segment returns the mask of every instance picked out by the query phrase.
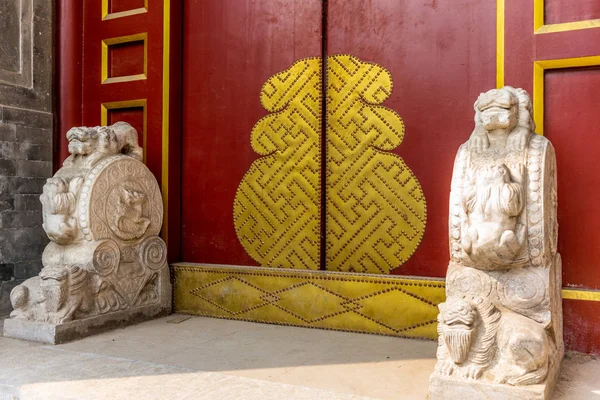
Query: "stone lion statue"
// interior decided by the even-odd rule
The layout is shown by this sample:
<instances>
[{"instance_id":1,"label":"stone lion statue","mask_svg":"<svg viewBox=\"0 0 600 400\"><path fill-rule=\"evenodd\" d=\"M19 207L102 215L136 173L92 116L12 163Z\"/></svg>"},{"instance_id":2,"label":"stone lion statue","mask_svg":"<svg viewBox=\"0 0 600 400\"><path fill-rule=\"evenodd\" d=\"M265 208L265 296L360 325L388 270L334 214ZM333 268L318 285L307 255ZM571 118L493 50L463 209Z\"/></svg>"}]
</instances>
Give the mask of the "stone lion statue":
<instances>
[{"instance_id":1,"label":"stone lion statue","mask_svg":"<svg viewBox=\"0 0 600 400\"><path fill-rule=\"evenodd\" d=\"M532 107L530 97L524 89L516 89L508 85L500 89L493 89L480 95L474 104L475 114L475 128L469 140L469 148L478 151L486 150L494 142L500 142L513 150L523 150L527 144L529 138L535 127L532 117Z\"/></svg>"},{"instance_id":2,"label":"stone lion statue","mask_svg":"<svg viewBox=\"0 0 600 400\"><path fill-rule=\"evenodd\" d=\"M78 164L84 160L82 163L89 167L93 165L99 160L110 155L122 154L130 156L135 159L142 161L143 155L143 150L138 144L136 129L129 124L124 122L118 122L110 126L88 127L74 127L67 132L68 147L70 155L65 161L63 166L67 167Z\"/></svg>"},{"instance_id":3,"label":"stone lion statue","mask_svg":"<svg viewBox=\"0 0 600 400\"><path fill-rule=\"evenodd\" d=\"M147 318L168 312L170 308L170 286L165 243L158 235L162 224L162 199L156 178L142 162L143 150L138 144L136 130L126 122L119 122L111 126L71 128L67 134L70 154L59 171L46 182L40 199L43 211L43 227L50 240L42 255L43 268L38 276L27 280L12 290L11 299L14 310L3 328L11 337L29 338L54 343L93 333L93 329L84 328L85 323L95 327L127 322L120 313L127 312ZM46 330L43 336L33 334L38 323L66 326L61 330Z\"/></svg>"},{"instance_id":4,"label":"stone lion statue","mask_svg":"<svg viewBox=\"0 0 600 400\"><path fill-rule=\"evenodd\" d=\"M439 337L436 370L441 375L448 376L456 374L465 379L479 379L488 370L493 382L513 385L524 385L540 383L546 378L549 360L549 342L544 326L531 319L507 310L502 311L489 301L478 297L462 296L448 298L446 302L439 305L438 328Z\"/></svg>"}]
</instances>

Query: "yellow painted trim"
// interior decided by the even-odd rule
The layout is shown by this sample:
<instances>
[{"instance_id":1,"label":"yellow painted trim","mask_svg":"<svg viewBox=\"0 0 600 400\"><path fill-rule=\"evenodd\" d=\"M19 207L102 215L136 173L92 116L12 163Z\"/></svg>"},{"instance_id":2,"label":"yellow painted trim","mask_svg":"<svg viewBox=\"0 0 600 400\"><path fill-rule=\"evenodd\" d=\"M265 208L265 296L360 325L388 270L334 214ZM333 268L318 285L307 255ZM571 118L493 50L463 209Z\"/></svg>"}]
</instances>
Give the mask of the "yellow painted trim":
<instances>
[{"instance_id":1,"label":"yellow painted trim","mask_svg":"<svg viewBox=\"0 0 600 400\"><path fill-rule=\"evenodd\" d=\"M600 290L583 290L567 289L563 288L562 293L562 298L565 299L579 300L590 301L600 301Z\"/></svg>"},{"instance_id":2,"label":"yellow painted trim","mask_svg":"<svg viewBox=\"0 0 600 400\"><path fill-rule=\"evenodd\" d=\"M496 87L501 89L504 85L505 73L505 0L496 0L496 19L497 17L496 26Z\"/></svg>"},{"instance_id":3,"label":"yellow painted trim","mask_svg":"<svg viewBox=\"0 0 600 400\"><path fill-rule=\"evenodd\" d=\"M161 236L168 245L168 211L169 167L169 101L170 77L170 0L164 0L163 17L163 56L162 107L162 162L161 187L163 199L164 211L164 217Z\"/></svg>"},{"instance_id":4,"label":"yellow painted trim","mask_svg":"<svg viewBox=\"0 0 600 400\"><path fill-rule=\"evenodd\" d=\"M101 126L108 126L108 110L114 110L130 108L141 107L143 108L143 133L142 131L144 148L143 157L144 164L146 160L147 136L147 99L138 99L134 100L121 101L102 103L101 106Z\"/></svg>"},{"instance_id":5,"label":"yellow painted trim","mask_svg":"<svg viewBox=\"0 0 600 400\"><path fill-rule=\"evenodd\" d=\"M101 83L104 84L116 83L140 80L147 79L148 61L148 47L147 32L137 34L111 38L103 39L102 42L101 69ZM132 42L136 42L137 41L143 41L144 45L144 70L143 74L138 74L125 76L109 77L109 61L108 63L109 46L114 45Z\"/></svg>"},{"instance_id":6,"label":"yellow painted trim","mask_svg":"<svg viewBox=\"0 0 600 400\"><path fill-rule=\"evenodd\" d=\"M544 76L545 70L550 69L572 68L592 66L596 66L600 65L600 56L595 56L543 60L534 61L533 92L534 119L536 126L536 132L543 135L544 131Z\"/></svg>"},{"instance_id":7,"label":"yellow painted trim","mask_svg":"<svg viewBox=\"0 0 600 400\"><path fill-rule=\"evenodd\" d=\"M536 34L538 30L544 25L545 15L544 16L545 11L544 2L546 0L533 0L534 4L534 31Z\"/></svg>"},{"instance_id":8,"label":"yellow painted trim","mask_svg":"<svg viewBox=\"0 0 600 400\"><path fill-rule=\"evenodd\" d=\"M322 271L179 263L172 266L173 276L173 299L174 311L178 313L275 324L426 339L437 339L437 305L445 300L444 279Z\"/></svg>"},{"instance_id":9,"label":"yellow painted trim","mask_svg":"<svg viewBox=\"0 0 600 400\"><path fill-rule=\"evenodd\" d=\"M144 0L144 7L142 7L130 10L123 11L115 13L109 13L109 7L108 0L102 0L102 20L104 21L108 20L136 15L148 12L148 0Z\"/></svg>"},{"instance_id":10,"label":"yellow painted trim","mask_svg":"<svg viewBox=\"0 0 600 400\"><path fill-rule=\"evenodd\" d=\"M536 34L540 34L571 31L585 29L596 28L600 27L600 19L596 19L592 20L589 20L564 23L544 25L535 31Z\"/></svg>"}]
</instances>

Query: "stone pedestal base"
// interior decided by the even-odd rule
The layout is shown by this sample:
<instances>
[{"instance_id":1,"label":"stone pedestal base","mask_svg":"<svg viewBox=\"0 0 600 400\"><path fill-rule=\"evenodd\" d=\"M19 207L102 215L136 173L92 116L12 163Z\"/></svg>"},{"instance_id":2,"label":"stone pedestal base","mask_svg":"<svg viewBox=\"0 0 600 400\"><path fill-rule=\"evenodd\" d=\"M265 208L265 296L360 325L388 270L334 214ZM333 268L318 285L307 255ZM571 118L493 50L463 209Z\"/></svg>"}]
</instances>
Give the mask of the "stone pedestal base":
<instances>
[{"instance_id":1,"label":"stone pedestal base","mask_svg":"<svg viewBox=\"0 0 600 400\"><path fill-rule=\"evenodd\" d=\"M156 317L168 315L171 311L170 303L168 306L157 304L101 315L57 325L34 322L25 319L15 318L9 318L4 321L4 336L6 337L51 344L58 344L80 339L95 334L156 318Z\"/></svg>"},{"instance_id":2,"label":"stone pedestal base","mask_svg":"<svg viewBox=\"0 0 600 400\"><path fill-rule=\"evenodd\" d=\"M430 377L429 384L429 400L504 400L508 399L531 400L550 400L552 392L558 377L560 369L560 363L550 368L546 381L542 384L518 386L514 386L503 384L497 384L486 381L478 380L466 380L457 378L441 376L434 372Z\"/></svg>"}]
</instances>

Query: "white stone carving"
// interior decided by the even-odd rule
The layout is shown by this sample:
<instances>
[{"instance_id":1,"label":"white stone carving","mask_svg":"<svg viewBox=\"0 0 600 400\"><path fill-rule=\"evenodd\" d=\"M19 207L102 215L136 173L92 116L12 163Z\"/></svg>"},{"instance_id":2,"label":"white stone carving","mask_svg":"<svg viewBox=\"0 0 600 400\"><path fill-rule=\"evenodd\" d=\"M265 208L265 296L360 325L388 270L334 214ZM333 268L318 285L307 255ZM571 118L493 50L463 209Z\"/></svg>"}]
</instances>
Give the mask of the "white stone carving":
<instances>
[{"instance_id":1,"label":"white stone carving","mask_svg":"<svg viewBox=\"0 0 600 400\"><path fill-rule=\"evenodd\" d=\"M38 277L31 278L12 290L11 299L14 309L9 320L5 321L5 335L27 339L56 343L91 334L116 325L139 321L170 312L171 290L165 244L159 236L163 214L162 199L156 179L142 162L142 149L138 146L136 130L127 123L120 122L108 127L73 127L67 134L70 155L53 178L48 179L40 198L43 206L44 229L51 241L44 251L42 258L44 267ZM39 332L51 332L44 336ZM52 329L39 324L50 325Z\"/></svg>"},{"instance_id":2,"label":"white stone carving","mask_svg":"<svg viewBox=\"0 0 600 400\"><path fill-rule=\"evenodd\" d=\"M561 290L561 261L557 249L557 234L556 161L553 147L547 139L535 134L529 95L524 90L507 87L482 93L475 103L475 128L468 142L460 147L455 161L450 198L449 235L451 256L446 283L447 301L439 305L438 329L439 337L436 368L430 379L430 399L503 399L507 398L548 399L555 382L563 355Z\"/></svg>"}]
</instances>

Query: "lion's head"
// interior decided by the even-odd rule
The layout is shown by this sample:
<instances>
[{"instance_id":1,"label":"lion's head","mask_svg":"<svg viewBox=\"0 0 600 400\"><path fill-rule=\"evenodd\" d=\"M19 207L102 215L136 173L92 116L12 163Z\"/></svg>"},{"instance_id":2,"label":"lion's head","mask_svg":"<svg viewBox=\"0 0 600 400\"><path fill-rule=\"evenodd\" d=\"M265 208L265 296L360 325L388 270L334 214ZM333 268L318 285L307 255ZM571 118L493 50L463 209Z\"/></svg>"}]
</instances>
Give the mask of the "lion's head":
<instances>
[{"instance_id":1,"label":"lion's head","mask_svg":"<svg viewBox=\"0 0 600 400\"><path fill-rule=\"evenodd\" d=\"M65 165L69 165L81 160L90 167L92 165L100 159L107 156L119 154L127 155L138 160L142 160L143 156L143 150L138 144L136 129L126 122L118 122L110 126L88 127L75 127L67 131L68 149L71 156L65 161Z\"/></svg>"},{"instance_id":2,"label":"lion's head","mask_svg":"<svg viewBox=\"0 0 600 400\"><path fill-rule=\"evenodd\" d=\"M490 302L481 298L473 296L449 297L446 302L439 305L440 313L438 317L438 333L452 360L456 364L461 364L468 360L479 365L484 365L489 363L493 357L495 350L495 340L501 314L499 310Z\"/></svg>"},{"instance_id":3,"label":"lion's head","mask_svg":"<svg viewBox=\"0 0 600 400\"><path fill-rule=\"evenodd\" d=\"M475 114L475 128L470 140L470 147L479 150L487 149L490 145L490 139L488 135L492 133L497 136L509 136L507 144L511 148L521 150L525 147L530 134L536 128L532 118L532 106L530 98L526 91L522 89L515 89L509 85L499 89L493 89L481 94L474 104Z\"/></svg>"}]
</instances>

